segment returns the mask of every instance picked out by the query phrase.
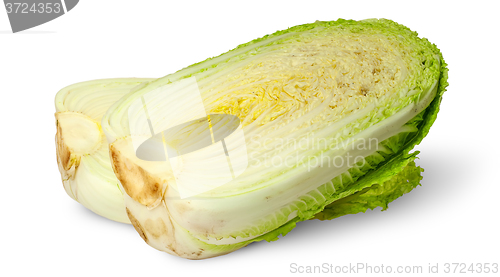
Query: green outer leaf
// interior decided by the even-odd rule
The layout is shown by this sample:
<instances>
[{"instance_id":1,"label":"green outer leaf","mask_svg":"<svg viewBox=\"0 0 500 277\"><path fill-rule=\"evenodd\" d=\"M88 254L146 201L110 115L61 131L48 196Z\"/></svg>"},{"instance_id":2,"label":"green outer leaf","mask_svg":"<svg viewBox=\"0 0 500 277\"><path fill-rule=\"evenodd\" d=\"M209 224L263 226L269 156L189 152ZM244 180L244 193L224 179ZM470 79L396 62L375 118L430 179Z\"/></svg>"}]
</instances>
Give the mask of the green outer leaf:
<instances>
[{"instance_id":1,"label":"green outer leaf","mask_svg":"<svg viewBox=\"0 0 500 277\"><path fill-rule=\"evenodd\" d=\"M323 211L317 214L313 219L328 220L333 219L343 215L360 213L378 207L382 207L382 211L388 209L388 204L397 198L410 191L420 184L422 168L417 166L414 161L410 161L403 169L389 180L380 184L376 184L359 192L338 200L325 207Z\"/></svg>"}]
</instances>

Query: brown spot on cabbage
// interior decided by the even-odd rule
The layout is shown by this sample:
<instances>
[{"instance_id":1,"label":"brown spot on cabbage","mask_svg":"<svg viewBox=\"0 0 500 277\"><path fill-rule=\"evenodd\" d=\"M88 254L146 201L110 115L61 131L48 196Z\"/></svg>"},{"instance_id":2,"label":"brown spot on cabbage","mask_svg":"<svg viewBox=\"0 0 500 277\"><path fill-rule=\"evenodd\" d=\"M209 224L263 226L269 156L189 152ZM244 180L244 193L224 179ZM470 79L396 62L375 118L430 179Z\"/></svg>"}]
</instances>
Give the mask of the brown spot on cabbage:
<instances>
[{"instance_id":1,"label":"brown spot on cabbage","mask_svg":"<svg viewBox=\"0 0 500 277\"><path fill-rule=\"evenodd\" d=\"M72 152L65 142L63 136L63 131L58 121L58 113L55 114L57 130L55 138L56 148L56 153L58 166L63 180L73 179L75 175L76 170L79 165L81 157L73 153Z\"/></svg>"},{"instance_id":2,"label":"brown spot on cabbage","mask_svg":"<svg viewBox=\"0 0 500 277\"><path fill-rule=\"evenodd\" d=\"M112 163L112 167L116 176L122 185L126 193L134 200L150 208L154 208L161 203L162 195L163 182L161 179L154 176L144 169L131 161L111 144L110 147L110 155Z\"/></svg>"}]
</instances>

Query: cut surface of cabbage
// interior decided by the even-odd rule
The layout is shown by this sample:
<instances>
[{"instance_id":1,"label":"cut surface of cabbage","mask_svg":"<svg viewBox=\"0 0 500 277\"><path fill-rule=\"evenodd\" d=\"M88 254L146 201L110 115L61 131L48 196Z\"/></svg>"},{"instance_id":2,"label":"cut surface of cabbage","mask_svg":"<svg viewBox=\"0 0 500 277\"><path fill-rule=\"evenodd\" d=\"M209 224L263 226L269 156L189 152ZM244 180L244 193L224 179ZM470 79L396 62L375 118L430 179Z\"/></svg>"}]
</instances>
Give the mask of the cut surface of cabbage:
<instances>
[{"instance_id":1,"label":"cut surface of cabbage","mask_svg":"<svg viewBox=\"0 0 500 277\"><path fill-rule=\"evenodd\" d=\"M100 124L101 118L109 107L134 87L140 84L155 79L139 78L124 78L122 79L108 79L83 82L71 85L60 90L57 94L55 100L56 111L55 115L57 128L56 139L57 160L64 187L69 196L97 214L113 220L125 223L130 223L125 211L122 194L117 177L113 174L109 157L108 145Z\"/></svg>"}]
</instances>

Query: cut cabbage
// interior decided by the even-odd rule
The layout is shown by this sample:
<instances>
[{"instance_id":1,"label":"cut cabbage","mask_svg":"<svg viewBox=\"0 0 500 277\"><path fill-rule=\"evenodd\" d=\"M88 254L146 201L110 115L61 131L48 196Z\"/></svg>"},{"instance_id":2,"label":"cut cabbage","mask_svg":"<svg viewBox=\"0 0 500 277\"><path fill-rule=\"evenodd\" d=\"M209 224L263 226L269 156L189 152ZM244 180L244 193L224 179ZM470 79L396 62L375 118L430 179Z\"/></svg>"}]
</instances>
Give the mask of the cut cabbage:
<instances>
[{"instance_id":1,"label":"cut cabbage","mask_svg":"<svg viewBox=\"0 0 500 277\"><path fill-rule=\"evenodd\" d=\"M131 222L144 240L154 248L185 258L198 259L219 256L260 240L274 240L290 231L298 221L314 218L328 219L378 206L386 207L387 203L415 187L420 179L420 169L413 164L416 154L409 151L425 137L436 117L442 95L447 85L447 68L437 47L403 26L389 20L370 19L361 21L341 20L300 25L251 41L223 54L140 86L114 104L103 117L102 126L109 143L112 167L123 188L126 210ZM212 136L212 145L221 142L232 168L246 168L241 172L231 171L233 179L218 186L212 186L223 178L213 173L225 172L223 164L211 147L199 148L201 135L208 130ZM215 115L230 115L238 118L238 128L244 136L245 143L234 143L236 135L231 134L217 142L216 134L227 128L228 120L209 120ZM161 147L153 151L158 159L139 158L137 151L146 141ZM183 122L188 122L172 140L164 132ZM186 196L182 193L186 188L208 188ZM232 161L233 153L247 158ZM171 155L189 148L183 155ZM210 124L204 124L203 113Z\"/></svg>"}]
</instances>

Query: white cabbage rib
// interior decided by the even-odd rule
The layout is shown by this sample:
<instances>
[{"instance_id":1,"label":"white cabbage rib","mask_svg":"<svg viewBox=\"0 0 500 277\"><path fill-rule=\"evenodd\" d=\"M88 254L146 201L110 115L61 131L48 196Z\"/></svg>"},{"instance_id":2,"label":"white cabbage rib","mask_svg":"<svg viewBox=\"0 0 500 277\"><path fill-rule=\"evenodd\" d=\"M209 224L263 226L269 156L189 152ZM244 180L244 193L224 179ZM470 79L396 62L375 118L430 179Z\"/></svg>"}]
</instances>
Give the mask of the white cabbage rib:
<instances>
[{"instance_id":1,"label":"white cabbage rib","mask_svg":"<svg viewBox=\"0 0 500 277\"><path fill-rule=\"evenodd\" d=\"M302 166L296 163L291 166L267 166L275 158L310 161L318 157L361 157L365 159L378 155L379 151L391 151L383 147L382 142L401 133L415 131L415 127L407 126L407 122L425 109L435 97L439 75L439 58L434 55L428 43L406 29L392 25L386 21L369 20L360 23L361 28L351 25L312 24L241 47L215 58L136 88L133 92L113 105L103 118L102 125L109 142L112 164L125 192L125 204L132 224L147 243L160 250L183 257L193 259L207 258L233 251L295 219L303 219L311 203L321 206L332 202L327 198L337 189L331 180L348 176L360 165L351 162L338 166ZM155 107L157 114L151 124L161 131L169 122L161 121L173 110L161 109L162 103L179 103L178 111L189 115L194 105L181 105L183 98L166 94L149 94L180 80L195 77L207 113L235 115L240 119L247 144L234 146L229 152L247 151L251 160L246 171L231 182L188 199L182 199L169 161L145 161L136 156L133 140L139 138L143 141L148 138L148 129L137 113L128 109L142 99L144 106ZM309 146L302 150L292 143L279 144L275 139L288 139L308 142ZM185 159L192 167L183 168L200 176L206 173L198 163ZM200 150L196 158L202 161L213 158L210 151ZM422 65L422 59L429 59L436 67L429 69ZM355 146L361 138L371 143L361 148ZM135 132L137 126L144 126L141 132ZM322 146L318 141L329 141Z\"/></svg>"},{"instance_id":2,"label":"white cabbage rib","mask_svg":"<svg viewBox=\"0 0 500 277\"><path fill-rule=\"evenodd\" d=\"M123 200L123 194L120 189L119 182L113 172L110 163L108 145L100 125L101 118L109 107L133 88L141 83L153 80L144 78L129 78L127 79L109 79L90 81L74 84L64 88L58 92L55 99L56 113L55 113L57 129L56 139L57 159L64 187L68 195L92 211L102 216L119 222L130 223L125 211Z\"/></svg>"}]
</instances>

